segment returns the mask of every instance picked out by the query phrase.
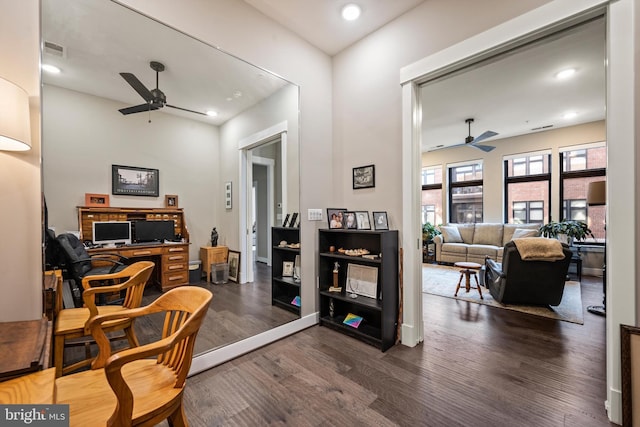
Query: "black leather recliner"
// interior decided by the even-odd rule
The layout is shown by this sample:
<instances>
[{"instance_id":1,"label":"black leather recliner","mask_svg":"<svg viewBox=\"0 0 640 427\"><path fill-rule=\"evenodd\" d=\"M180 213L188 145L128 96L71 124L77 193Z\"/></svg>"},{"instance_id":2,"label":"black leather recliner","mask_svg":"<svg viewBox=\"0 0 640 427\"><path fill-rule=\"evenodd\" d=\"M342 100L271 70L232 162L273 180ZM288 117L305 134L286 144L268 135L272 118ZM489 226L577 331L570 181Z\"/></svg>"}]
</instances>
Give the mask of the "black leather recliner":
<instances>
[{"instance_id":1,"label":"black leather recliner","mask_svg":"<svg viewBox=\"0 0 640 427\"><path fill-rule=\"evenodd\" d=\"M565 258L558 261L535 261L522 259L514 242L505 243L502 263L498 263L489 258L485 259L485 286L489 289L490 293L496 301L506 304L543 305L557 306L561 302L572 254L567 244L562 244Z\"/></svg>"},{"instance_id":2,"label":"black leather recliner","mask_svg":"<svg viewBox=\"0 0 640 427\"><path fill-rule=\"evenodd\" d=\"M87 252L82 243L74 234L69 233L65 233L57 236L58 249L64 260L63 271L65 279L73 281L72 287L72 291L75 307L82 307L82 278L86 276L99 275L113 273L124 269L128 263L128 258L115 253L102 253L91 256ZM98 263L93 263L97 261L101 261Z\"/></svg>"}]
</instances>

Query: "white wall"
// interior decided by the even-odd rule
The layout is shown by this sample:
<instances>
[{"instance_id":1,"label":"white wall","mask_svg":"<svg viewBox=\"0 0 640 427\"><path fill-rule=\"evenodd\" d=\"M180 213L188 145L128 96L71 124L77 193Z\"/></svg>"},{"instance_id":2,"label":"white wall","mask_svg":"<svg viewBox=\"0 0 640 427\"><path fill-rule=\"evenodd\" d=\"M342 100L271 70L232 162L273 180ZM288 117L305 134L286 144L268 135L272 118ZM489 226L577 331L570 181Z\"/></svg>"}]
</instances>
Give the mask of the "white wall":
<instances>
[{"instance_id":1,"label":"white wall","mask_svg":"<svg viewBox=\"0 0 640 427\"><path fill-rule=\"evenodd\" d=\"M190 234L190 259L199 259L199 248L208 244L211 230L215 223L214 201L221 196L211 189L220 189L218 173L220 165L218 127L157 111L152 113L150 124L148 114L122 116L118 111L122 104L109 100L45 84L43 88L43 185L49 213L49 226L55 228L57 234L78 229L77 206L84 206L84 193L110 194L110 207L164 207L166 194L178 194L178 206L184 209L187 228ZM144 197L111 195L112 164L159 169L159 197Z\"/></svg>"},{"instance_id":2,"label":"white wall","mask_svg":"<svg viewBox=\"0 0 640 427\"><path fill-rule=\"evenodd\" d=\"M42 314L42 283L40 158L39 104L40 100L38 67L39 59L39 2L35 0L16 2L12 0L0 0L0 58L0 76L21 86L30 95L32 149L25 153L0 152L0 206L0 221L2 232L2 242L0 250L0 321L30 320L40 318Z\"/></svg>"}]
</instances>

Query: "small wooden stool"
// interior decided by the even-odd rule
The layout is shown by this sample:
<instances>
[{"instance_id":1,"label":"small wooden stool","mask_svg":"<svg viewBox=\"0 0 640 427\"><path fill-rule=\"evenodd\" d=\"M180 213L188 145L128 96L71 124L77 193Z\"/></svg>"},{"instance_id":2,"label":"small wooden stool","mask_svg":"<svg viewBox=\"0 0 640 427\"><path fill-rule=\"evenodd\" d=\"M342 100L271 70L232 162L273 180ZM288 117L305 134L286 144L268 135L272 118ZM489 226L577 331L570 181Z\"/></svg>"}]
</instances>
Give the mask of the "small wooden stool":
<instances>
[{"instance_id":1,"label":"small wooden stool","mask_svg":"<svg viewBox=\"0 0 640 427\"><path fill-rule=\"evenodd\" d=\"M453 265L456 267L460 267L460 278L457 285L454 296L457 296L459 290L462 282L463 278L466 278L465 287L467 293L473 288L478 290L481 299L483 299L481 287L479 285L477 277L477 270L481 270L482 265L477 263L471 262L457 262ZM474 287L471 286L471 276L473 276L477 285Z\"/></svg>"}]
</instances>

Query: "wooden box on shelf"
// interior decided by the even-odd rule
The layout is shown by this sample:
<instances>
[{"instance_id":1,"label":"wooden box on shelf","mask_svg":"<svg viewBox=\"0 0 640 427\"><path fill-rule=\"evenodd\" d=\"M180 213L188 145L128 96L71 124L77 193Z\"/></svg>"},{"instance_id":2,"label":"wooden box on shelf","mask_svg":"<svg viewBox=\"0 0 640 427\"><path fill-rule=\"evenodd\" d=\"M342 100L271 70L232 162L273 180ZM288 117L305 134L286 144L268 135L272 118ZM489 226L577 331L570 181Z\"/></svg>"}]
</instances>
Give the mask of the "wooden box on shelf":
<instances>
[{"instance_id":1,"label":"wooden box on shelf","mask_svg":"<svg viewBox=\"0 0 640 427\"><path fill-rule=\"evenodd\" d=\"M272 304L300 315L300 309L299 304L300 298L300 281L296 277L295 267L291 272L284 270L295 266L297 256L299 260L300 250L300 228L272 227Z\"/></svg>"},{"instance_id":2,"label":"wooden box on shelf","mask_svg":"<svg viewBox=\"0 0 640 427\"><path fill-rule=\"evenodd\" d=\"M319 230L318 248L319 256L318 270L319 278L320 325L330 327L375 346L385 351L395 344L398 324L398 230L381 230L375 231L332 229ZM377 269L377 297L373 298L354 292L348 292L354 288L352 281L359 279L353 278L348 282L347 273L350 265L370 267L364 271ZM343 322L349 313L363 318L358 327L353 327ZM347 250L364 249L370 253L363 255L348 255ZM339 292L329 291L333 284L337 262L337 279Z\"/></svg>"}]
</instances>

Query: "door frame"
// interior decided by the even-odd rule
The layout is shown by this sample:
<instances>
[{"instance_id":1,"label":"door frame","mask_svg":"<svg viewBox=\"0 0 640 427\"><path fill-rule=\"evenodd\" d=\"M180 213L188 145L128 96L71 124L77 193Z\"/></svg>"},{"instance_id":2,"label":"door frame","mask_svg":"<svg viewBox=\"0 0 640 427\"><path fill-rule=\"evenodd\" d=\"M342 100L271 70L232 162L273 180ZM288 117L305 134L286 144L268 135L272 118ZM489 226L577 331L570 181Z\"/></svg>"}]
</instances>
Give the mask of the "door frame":
<instances>
[{"instance_id":1,"label":"door frame","mask_svg":"<svg viewBox=\"0 0 640 427\"><path fill-rule=\"evenodd\" d=\"M252 163L267 167L267 219L266 223L268 228L274 226L275 207L274 209L275 201L275 159L256 156L252 156ZM268 229L266 234L267 238L267 258L259 258L256 252L256 261L264 262L269 266L271 266L271 251L269 250L272 246L272 236ZM252 200L248 201L248 206L251 206Z\"/></svg>"}]
</instances>

